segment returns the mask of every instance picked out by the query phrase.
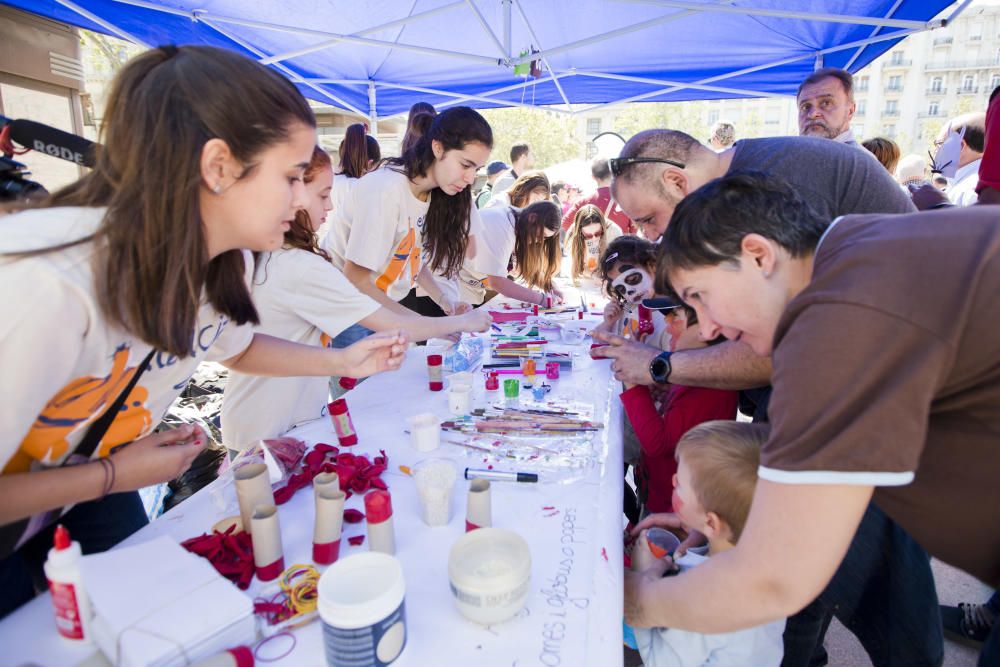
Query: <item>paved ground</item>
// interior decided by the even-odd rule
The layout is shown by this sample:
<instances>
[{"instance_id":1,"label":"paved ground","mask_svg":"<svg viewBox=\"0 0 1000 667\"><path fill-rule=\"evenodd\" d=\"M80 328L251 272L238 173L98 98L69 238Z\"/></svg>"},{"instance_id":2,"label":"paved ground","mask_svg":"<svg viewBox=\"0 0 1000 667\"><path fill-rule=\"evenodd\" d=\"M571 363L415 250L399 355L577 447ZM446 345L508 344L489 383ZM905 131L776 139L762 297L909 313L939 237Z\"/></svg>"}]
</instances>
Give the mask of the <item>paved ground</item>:
<instances>
[{"instance_id":1,"label":"paved ground","mask_svg":"<svg viewBox=\"0 0 1000 667\"><path fill-rule=\"evenodd\" d=\"M932 566L938 590L939 599L942 604L954 605L960 602L985 602L991 592L989 588L974 578L934 559ZM872 664L856 638L834 619L826 638L826 645L829 656L829 667L868 667ZM946 640L944 667L975 667L978 654L977 650ZM642 664L637 653L626 649L625 654L625 667L638 667Z\"/></svg>"}]
</instances>

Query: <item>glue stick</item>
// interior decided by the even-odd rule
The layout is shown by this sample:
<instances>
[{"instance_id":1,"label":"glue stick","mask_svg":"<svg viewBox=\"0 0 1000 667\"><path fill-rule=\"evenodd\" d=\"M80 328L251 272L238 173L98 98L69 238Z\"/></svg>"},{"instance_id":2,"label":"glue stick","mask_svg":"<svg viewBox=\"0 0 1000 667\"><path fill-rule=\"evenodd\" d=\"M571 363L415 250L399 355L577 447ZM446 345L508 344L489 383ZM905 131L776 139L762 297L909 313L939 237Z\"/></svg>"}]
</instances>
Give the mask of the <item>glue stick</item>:
<instances>
[{"instance_id":1,"label":"glue stick","mask_svg":"<svg viewBox=\"0 0 1000 667\"><path fill-rule=\"evenodd\" d=\"M341 398L331 402L328 406L330 414L340 445L345 446L354 445L358 443L358 437L349 413L347 404L345 399Z\"/></svg>"},{"instance_id":2,"label":"glue stick","mask_svg":"<svg viewBox=\"0 0 1000 667\"><path fill-rule=\"evenodd\" d=\"M44 570L48 582L55 614L56 627L60 635L69 640L88 643L92 641L91 629L92 613L89 598L83 584L79 563L81 555L80 542L72 541L68 530L60 524L54 532L54 547L49 551Z\"/></svg>"},{"instance_id":3,"label":"glue stick","mask_svg":"<svg viewBox=\"0 0 1000 667\"><path fill-rule=\"evenodd\" d=\"M365 494L364 501L368 529L369 545L370 550L381 552L391 555L395 555L395 545L391 498L389 492L384 490L375 490Z\"/></svg>"},{"instance_id":4,"label":"glue stick","mask_svg":"<svg viewBox=\"0 0 1000 667\"><path fill-rule=\"evenodd\" d=\"M432 354L427 356L427 362L429 381L429 387L431 391L442 391L444 386L443 382L442 369L443 357L439 354Z\"/></svg>"}]
</instances>

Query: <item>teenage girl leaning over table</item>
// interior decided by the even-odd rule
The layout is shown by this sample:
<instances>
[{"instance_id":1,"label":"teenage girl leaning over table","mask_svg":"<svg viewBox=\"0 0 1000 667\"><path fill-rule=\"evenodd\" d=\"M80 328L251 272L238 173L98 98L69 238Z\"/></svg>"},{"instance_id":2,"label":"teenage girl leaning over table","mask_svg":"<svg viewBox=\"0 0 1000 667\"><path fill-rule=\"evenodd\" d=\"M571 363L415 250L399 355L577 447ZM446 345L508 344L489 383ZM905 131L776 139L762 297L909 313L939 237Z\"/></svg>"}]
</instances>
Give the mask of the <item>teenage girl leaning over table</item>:
<instances>
[{"instance_id":1,"label":"teenage girl leaning over table","mask_svg":"<svg viewBox=\"0 0 1000 667\"><path fill-rule=\"evenodd\" d=\"M490 317L485 311L471 310L461 315L444 317L425 317L409 311L402 314L384 307L352 285L332 263L329 256L316 245L315 229L330 207L329 190L334 176L329 156L317 146L304 176L307 207L296 212L281 249L262 253L257 259L253 287L253 297L260 319L257 331L307 344L327 346L341 331L356 323L374 331L405 330L410 340L419 341L460 332L487 331L490 327ZM260 439L277 437L297 424L326 416L328 393L326 377L264 377L232 372L226 386L222 409L222 439L230 449L243 449Z\"/></svg>"},{"instance_id":2,"label":"teenage girl leaning over table","mask_svg":"<svg viewBox=\"0 0 1000 667\"><path fill-rule=\"evenodd\" d=\"M8 311L0 324L0 441L3 465L0 486L0 617L31 598L39 575L56 517L67 525L86 553L108 549L147 521L136 489L170 480L185 470L207 442L206 434L190 426L152 433L201 360L218 360L239 372L273 375L367 375L399 366L407 343L401 332L370 338L342 351L297 344L252 332L258 317L249 290L253 251L278 250L295 211L306 204L302 177L316 142L314 116L296 88L279 74L233 52L206 46L155 48L131 60L116 76L108 101L101 147L94 170L34 208L0 218L0 295ZM110 426L94 427L107 412Z\"/></svg>"},{"instance_id":3,"label":"teenage girl leaning over table","mask_svg":"<svg viewBox=\"0 0 1000 667\"><path fill-rule=\"evenodd\" d=\"M434 117L418 141L400 157L387 160L383 167L367 174L356 183L351 200L340 217L350 227L344 238L331 230L324 243L338 267L359 290L387 308L402 314L411 312L398 303L418 284L448 316L469 308L455 303L454 298L437 284L434 273L453 281L464 261L469 240L472 200L470 186L489 156L493 142L492 131L483 117L469 107L454 107ZM344 257L341 267L337 257Z\"/></svg>"}]
</instances>

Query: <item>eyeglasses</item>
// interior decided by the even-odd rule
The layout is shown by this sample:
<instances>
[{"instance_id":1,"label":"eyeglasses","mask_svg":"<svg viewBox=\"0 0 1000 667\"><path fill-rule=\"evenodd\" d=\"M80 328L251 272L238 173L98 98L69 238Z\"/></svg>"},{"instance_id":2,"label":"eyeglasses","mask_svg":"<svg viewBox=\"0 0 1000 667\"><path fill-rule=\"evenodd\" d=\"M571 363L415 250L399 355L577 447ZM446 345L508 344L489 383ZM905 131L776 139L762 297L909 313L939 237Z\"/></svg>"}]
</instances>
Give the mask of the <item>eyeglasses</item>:
<instances>
[{"instance_id":1,"label":"eyeglasses","mask_svg":"<svg viewBox=\"0 0 1000 667\"><path fill-rule=\"evenodd\" d=\"M616 177L620 175L625 168L631 165L639 163L660 163L670 165L683 170L686 166L684 163L670 159L653 157L643 157L612 158L608 160L609 167L612 175Z\"/></svg>"}]
</instances>

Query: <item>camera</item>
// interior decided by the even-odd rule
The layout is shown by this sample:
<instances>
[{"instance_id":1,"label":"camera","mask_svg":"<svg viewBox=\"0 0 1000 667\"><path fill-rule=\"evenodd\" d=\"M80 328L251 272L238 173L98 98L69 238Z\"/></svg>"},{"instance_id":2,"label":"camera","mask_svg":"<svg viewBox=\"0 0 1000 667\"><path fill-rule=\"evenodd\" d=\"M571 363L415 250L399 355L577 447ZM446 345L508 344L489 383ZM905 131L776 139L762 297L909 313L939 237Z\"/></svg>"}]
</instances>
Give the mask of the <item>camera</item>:
<instances>
[{"instance_id":1,"label":"camera","mask_svg":"<svg viewBox=\"0 0 1000 667\"><path fill-rule=\"evenodd\" d=\"M47 190L40 184L25 178L30 175L24 164L0 155L0 202L21 201L41 198L48 194Z\"/></svg>"}]
</instances>

